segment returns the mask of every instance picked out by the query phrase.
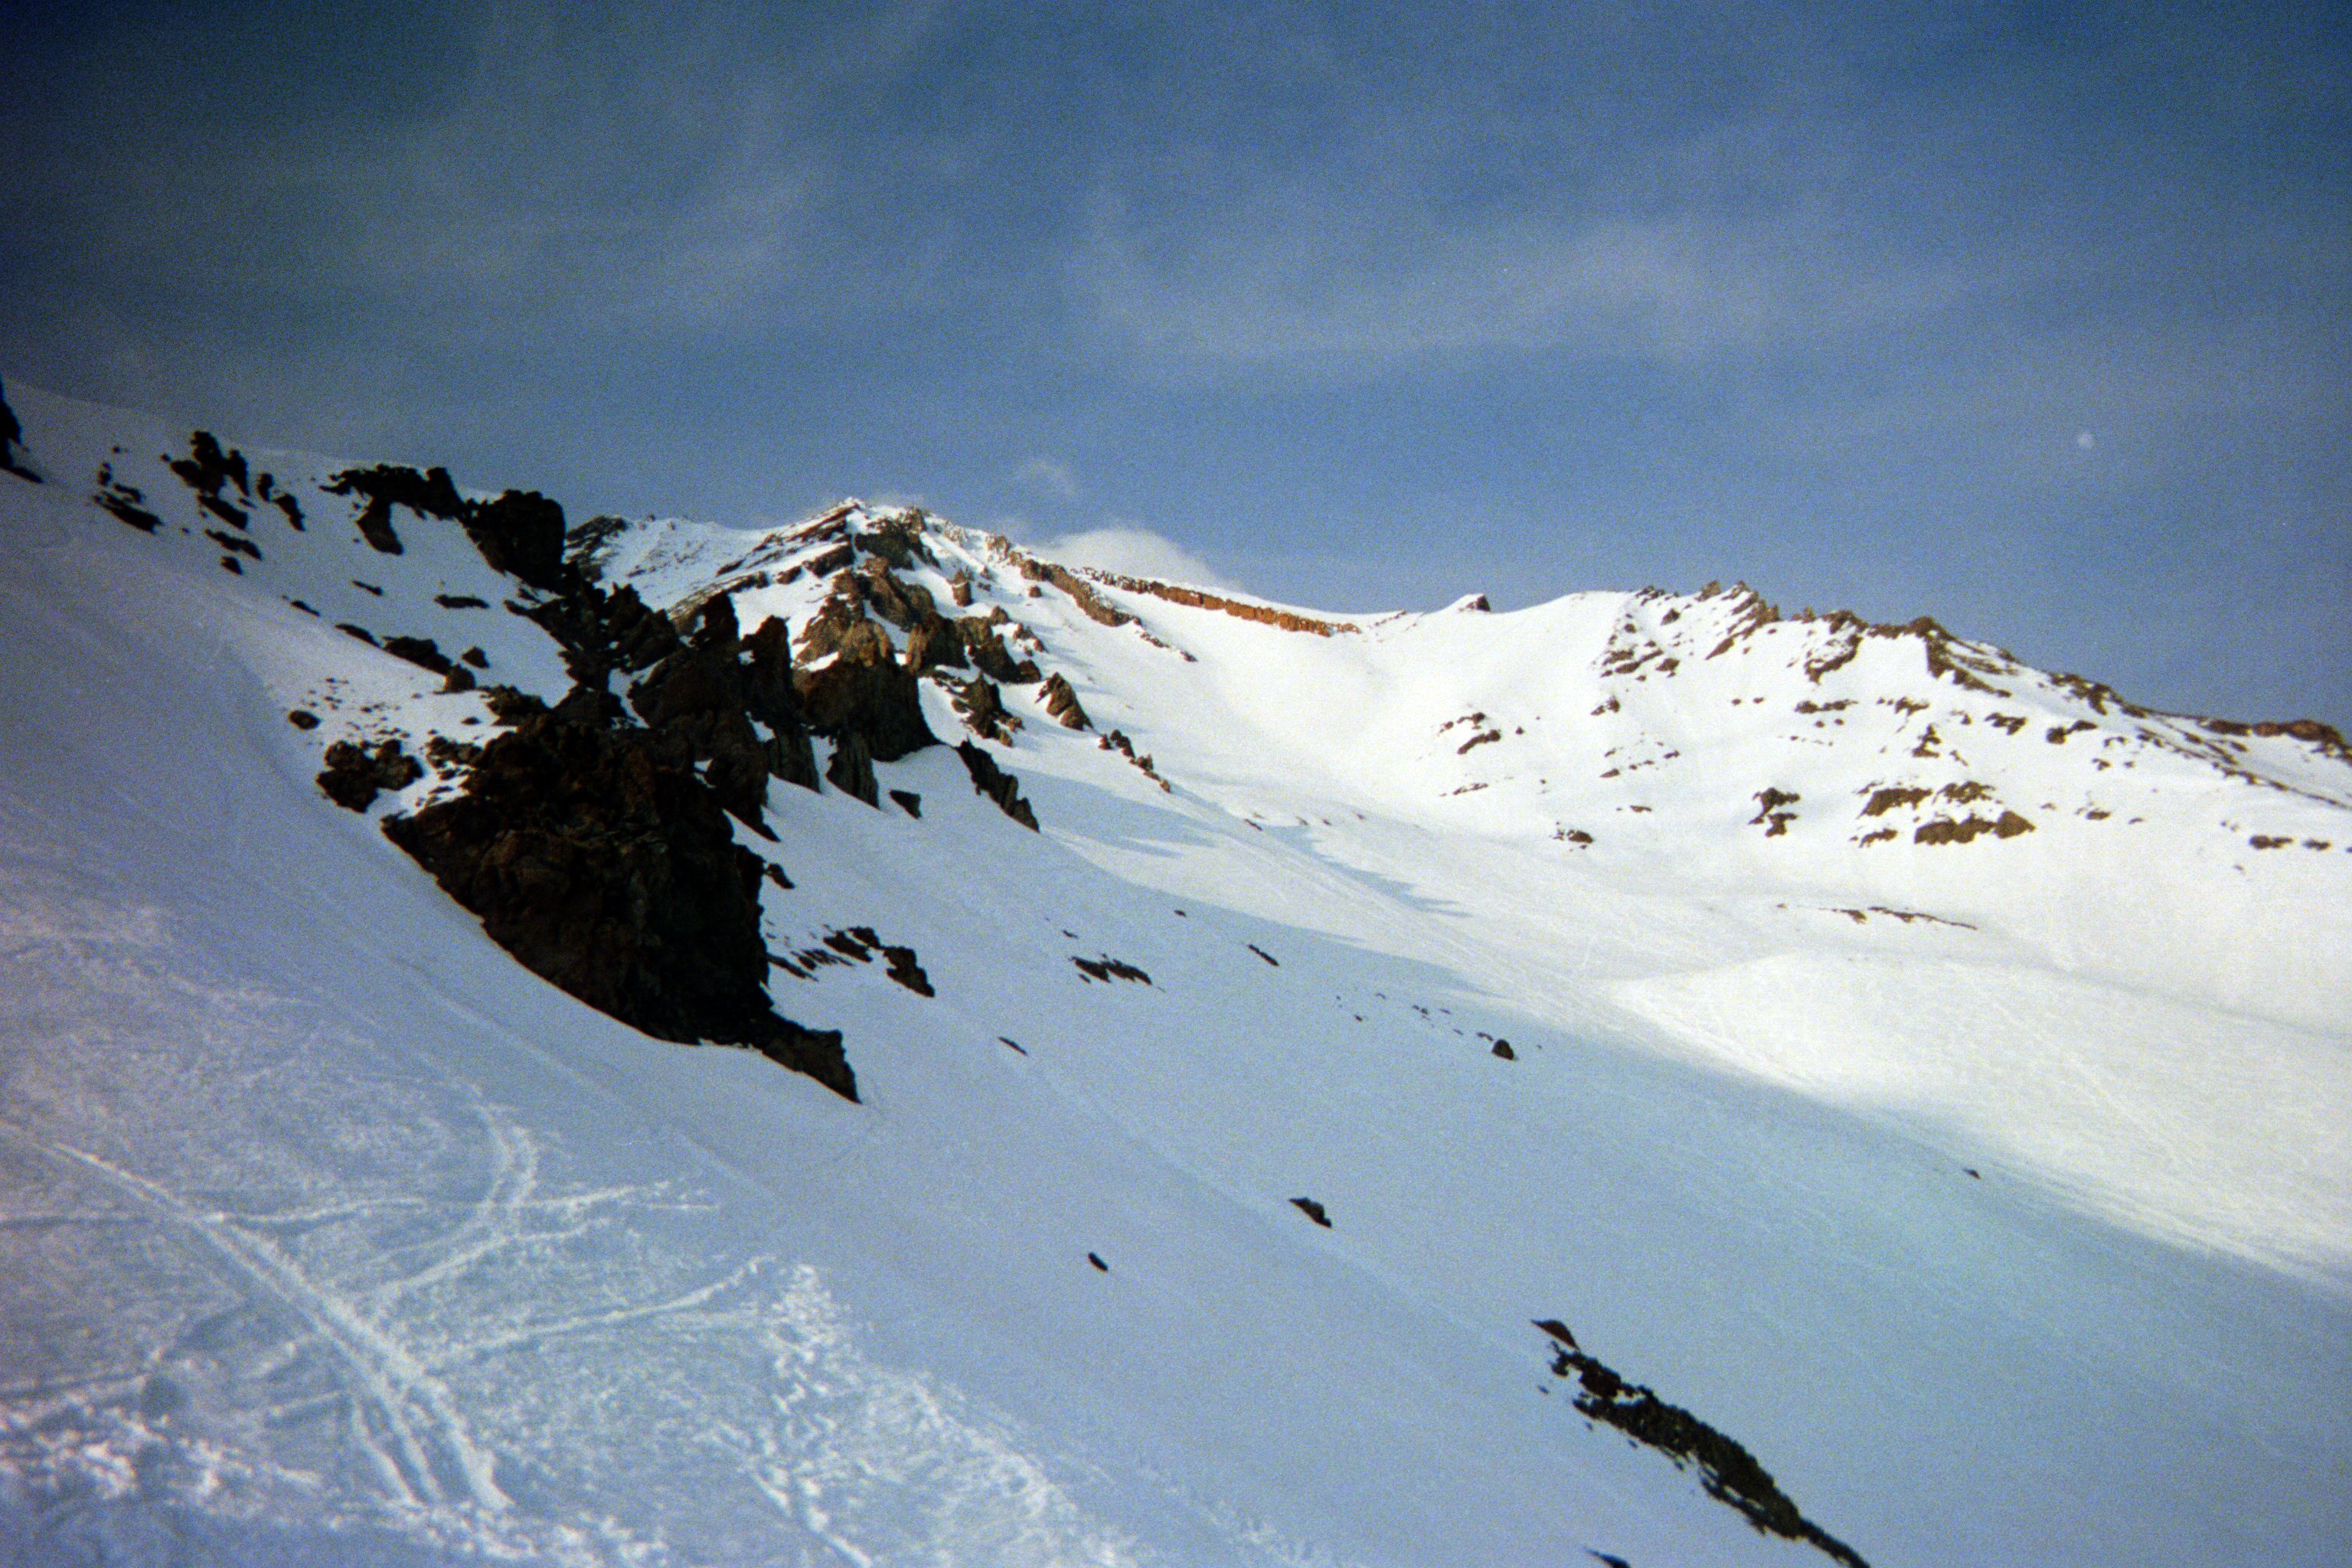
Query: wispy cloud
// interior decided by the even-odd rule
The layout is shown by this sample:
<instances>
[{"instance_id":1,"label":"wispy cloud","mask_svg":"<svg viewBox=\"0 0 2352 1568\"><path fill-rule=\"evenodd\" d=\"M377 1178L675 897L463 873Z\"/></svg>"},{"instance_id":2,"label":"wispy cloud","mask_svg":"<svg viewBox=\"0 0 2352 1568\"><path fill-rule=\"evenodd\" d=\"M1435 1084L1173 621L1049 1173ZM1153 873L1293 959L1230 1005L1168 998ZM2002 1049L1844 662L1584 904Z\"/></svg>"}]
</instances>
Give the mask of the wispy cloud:
<instances>
[{"instance_id":1,"label":"wispy cloud","mask_svg":"<svg viewBox=\"0 0 2352 1568\"><path fill-rule=\"evenodd\" d=\"M1013 471L1014 481L1034 492L1050 499L1066 502L1076 500L1082 491L1075 472L1070 464L1055 458L1041 455L1029 458Z\"/></svg>"},{"instance_id":2,"label":"wispy cloud","mask_svg":"<svg viewBox=\"0 0 2352 1568\"><path fill-rule=\"evenodd\" d=\"M1327 191L1286 192L1222 223L1155 244L1128 222L1117 197L1101 197L1074 268L1074 283L1101 329L1115 339L1176 360L1243 364L1306 360L1383 369L1398 360L1465 351L1577 349L1685 363L1797 341L1817 347L1951 309L1968 294L1968 281L1951 268L1879 256L1827 267L1802 237L1807 215L1795 212L1746 224L1706 216L1557 221L1519 214L1448 226L1420 212L1355 217Z\"/></svg>"},{"instance_id":3,"label":"wispy cloud","mask_svg":"<svg viewBox=\"0 0 2352 1568\"><path fill-rule=\"evenodd\" d=\"M1116 521L1106 525L1034 542L1028 547L1035 553L1062 563L1211 588L1234 587L1201 557L1163 534L1132 522Z\"/></svg>"}]
</instances>

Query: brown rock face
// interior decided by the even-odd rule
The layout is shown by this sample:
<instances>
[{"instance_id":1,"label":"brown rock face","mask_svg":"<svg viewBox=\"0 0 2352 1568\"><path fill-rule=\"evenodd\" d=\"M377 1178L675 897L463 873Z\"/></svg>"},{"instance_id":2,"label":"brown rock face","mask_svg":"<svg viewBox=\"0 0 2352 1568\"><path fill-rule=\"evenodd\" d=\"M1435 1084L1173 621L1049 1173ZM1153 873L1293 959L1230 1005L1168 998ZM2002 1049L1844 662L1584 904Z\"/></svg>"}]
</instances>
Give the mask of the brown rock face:
<instances>
[{"instance_id":1,"label":"brown rock face","mask_svg":"<svg viewBox=\"0 0 2352 1568\"><path fill-rule=\"evenodd\" d=\"M959 689L953 700L974 732L984 738L1008 743L1012 731L1018 727L1018 721L1003 706L1000 689L985 678L977 676Z\"/></svg>"},{"instance_id":2,"label":"brown rock face","mask_svg":"<svg viewBox=\"0 0 2352 1568\"><path fill-rule=\"evenodd\" d=\"M1046 679L1039 695L1048 713L1065 727L1074 730L1086 730L1091 728L1090 722L1074 690L1064 676L1057 672Z\"/></svg>"},{"instance_id":3,"label":"brown rock face","mask_svg":"<svg viewBox=\"0 0 2352 1568\"><path fill-rule=\"evenodd\" d=\"M1100 580L1126 591L1152 595L1179 605L1214 611L1286 630L1328 637L1342 632L1354 633L1361 629L1352 622L1326 621L1262 605L1247 604L1180 585L1107 573L1096 573ZM1491 608L1481 595L1464 607L1476 611Z\"/></svg>"},{"instance_id":4,"label":"brown rock face","mask_svg":"<svg viewBox=\"0 0 2352 1568\"><path fill-rule=\"evenodd\" d=\"M768 963L759 925L760 860L736 845L716 793L698 779L687 744L669 733L613 726L595 713L599 703L569 700L488 742L461 795L384 823L385 835L421 864L456 900L481 917L486 932L527 967L584 1003L659 1038L746 1045L854 1100L856 1087L836 1032L811 1031L775 1014L764 992Z\"/></svg>"},{"instance_id":5,"label":"brown rock face","mask_svg":"<svg viewBox=\"0 0 2352 1568\"><path fill-rule=\"evenodd\" d=\"M1008 685L1031 685L1043 679L1043 673L1033 659L1013 660L999 632L988 618L975 616L961 617L955 624L974 667L991 679Z\"/></svg>"},{"instance_id":6,"label":"brown rock face","mask_svg":"<svg viewBox=\"0 0 2352 1568\"><path fill-rule=\"evenodd\" d=\"M922 715L918 679L886 651L872 664L842 659L819 670L799 672L795 678L795 691L812 726L839 741L857 736L875 762L895 761L938 742Z\"/></svg>"},{"instance_id":7,"label":"brown rock face","mask_svg":"<svg viewBox=\"0 0 2352 1568\"><path fill-rule=\"evenodd\" d=\"M856 735L869 761L892 762L937 742L922 715L918 676L898 661L883 629L865 616L860 606L869 581L846 573L836 581L836 592L812 619L801 640L803 659L833 658L820 668L794 671L792 682L800 710L810 725L842 743Z\"/></svg>"},{"instance_id":8,"label":"brown rock face","mask_svg":"<svg viewBox=\"0 0 2352 1568\"><path fill-rule=\"evenodd\" d=\"M908 636L905 658L907 668L919 676L935 668L961 668L970 666L961 638L953 623L935 614L918 621Z\"/></svg>"}]
</instances>

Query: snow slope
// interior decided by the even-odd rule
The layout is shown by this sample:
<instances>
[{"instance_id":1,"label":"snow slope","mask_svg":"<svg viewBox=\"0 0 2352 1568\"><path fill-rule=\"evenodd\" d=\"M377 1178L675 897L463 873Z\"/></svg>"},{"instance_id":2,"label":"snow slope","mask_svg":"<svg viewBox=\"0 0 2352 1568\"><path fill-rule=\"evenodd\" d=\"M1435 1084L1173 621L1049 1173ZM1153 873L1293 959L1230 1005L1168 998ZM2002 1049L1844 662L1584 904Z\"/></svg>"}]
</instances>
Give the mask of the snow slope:
<instances>
[{"instance_id":1,"label":"snow slope","mask_svg":"<svg viewBox=\"0 0 2352 1568\"><path fill-rule=\"evenodd\" d=\"M1043 831L1008 821L943 747L875 770L921 809L772 784L765 937L784 956L861 924L919 953L931 997L852 961L775 972L776 1006L845 1037L860 1104L744 1051L665 1044L581 1005L517 964L413 862L311 782L334 741L490 732L490 704L335 626L483 650L486 681L562 696L560 652L456 526L394 510L400 555L363 543L326 459L248 450L305 520L224 489L237 529L163 468L186 433L11 389L37 485L0 474L0 1562L1526 1563L1823 1563L1815 1548L1760 1534L1663 1457L1580 1416L1537 1319L1747 1446L1807 1516L1874 1564L2342 1563L2352 1538L2352 768L2326 738L2159 715L1938 632L1775 617L1749 593L1580 595L1514 615L1339 616L1048 572L1001 541L927 520L903 578L947 605L959 571L1013 647L1069 681L1094 729L1055 724L1031 686L1003 689L1021 728L1000 746ZM893 517L856 507L802 533L637 523L604 542L604 578L682 611L723 584L743 626L809 619L836 584L806 565ZM159 522L152 536L90 503L100 463ZM462 782L436 769L369 812L414 811ZM945 687L925 686L932 731L968 738ZM1150 980L1094 979L1076 958L1128 963Z\"/></svg>"}]
</instances>

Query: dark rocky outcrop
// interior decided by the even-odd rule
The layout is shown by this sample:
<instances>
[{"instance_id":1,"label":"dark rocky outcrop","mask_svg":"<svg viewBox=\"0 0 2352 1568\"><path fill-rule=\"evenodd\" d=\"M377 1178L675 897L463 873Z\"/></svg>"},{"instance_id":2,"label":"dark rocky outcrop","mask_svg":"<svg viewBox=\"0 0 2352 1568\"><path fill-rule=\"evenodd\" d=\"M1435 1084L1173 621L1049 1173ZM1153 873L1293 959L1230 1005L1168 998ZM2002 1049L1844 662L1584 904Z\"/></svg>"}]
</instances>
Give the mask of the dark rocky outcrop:
<instances>
[{"instance_id":1,"label":"dark rocky outcrop","mask_svg":"<svg viewBox=\"0 0 2352 1568\"><path fill-rule=\"evenodd\" d=\"M391 508L399 504L422 516L460 521L465 507L446 469L437 467L421 473L415 468L392 465L377 465L341 470L322 488L329 494L358 497L363 504L354 521L363 540L380 553L401 554L404 548L391 522Z\"/></svg>"},{"instance_id":2,"label":"dark rocky outcrop","mask_svg":"<svg viewBox=\"0 0 2352 1568\"><path fill-rule=\"evenodd\" d=\"M352 741L336 742L327 748L323 757L324 767L316 778L320 789L334 803L354 811L366 811L380 793L401 790L423 776L423 766L405 752L400 739L387 739L370 749Z\"/></svg>"},{"instance_id":3,"label":"dark rocky outcrop","mask_svg":"<svg viewBox=\"0 0 2352 1568\"><path fill-rule=\"evenodd\" d=\"M381 646L389 653L436 674L446 676L452 672L453 662L441 652L434 639L403 635L393 635L383 638Z\"/></svg>"},{"instance_id":4,"label":"dark rocky outcrop","mask_svg":"<svg viewBox=\"0 0 2352 1568\"><path fill-rule=\"evenodd\" d=\"M704 602L691 638L625 586L611 593L562 552L562 509L530 491L476 505L458 499L444 470L349 469L338 492L363 496L362 526L389 535L392 504L460 522L488 562L544 593L508 604L554 637L576 684L556 707L507 685L484 688L486 705L509 731L478 748L449 742L433 751L435 764L463 782L459 793L384 823L385 835L419 862L519 962L579 999L658 1038L744 1045L855 1100L856 1087L837 1032L811 1030L775 1013L764 989L771 962L761 931L761 860L736 844L729 816L764 836L766 784L772 770L814 788L815 770L791 668L789 634L780 621L741 637L730 599L721 594ZM395 785L383 755L331 748L320 784L338 799ZM385 647L467 685L487 659L475 649L453 662L426 638L390 638ZM612 677L640 672L625 704L611 691Z\"/></svg>"},{"instance_id":5,"label":"dark rocky outcrop","mask_svg":"<svg viewBox=\"0 0 2352 1568\"><path fill-rule=\"evenodd\" d=\"M769 772L778 779L812 791L821 788L814 751L794 685L789 624L780 617L770 617L740 645L746 662L744 680L746 711L772 731L767 745Z\"/></svg>"},{"instance_id":6,"label":"dark rocky outcrop","mask_svg":"<svg viewBox=\"0 0 2352 1568\"><path fill-rule=\"evenodd\" d=\"M908 669L919 676L935 668L962 668L970 666L961 638L954 624L935 613L918 621L908 635L904 660Z\"/></svg>"},{"instance_id":7,"label":"dark rocky outcrop","mask_svg":"<svg viewBox=\"0 0 2352 1568\"><path fill-rule=\"evenodd\" d=\"M856 546L902 570L919 560L928 562L933 559L921 537L929 521L926 514L918 507L902 513L880 519L855 535Z\"/></svg>"},{"instance_id":8,"label":"dark rocky outcrop","mask_svg":"<svg viewBox=\"0 0 2352 1568\"><path fill-rule=\"evenodd\" d=\"M952 701L972 731L982 738L1008 743L1013 731L1019 727L1019 721L1003 705L1001 689L984 677L977 676L955 690Z\"/></svg>"},{"instance_id":9,"label":"dark rocky outcrop","mask_svg":"<svg viewBox=\"0 0 2352 1568\"><path fill-rule=\"evenodd\" d=\"M23 430L16 415L6 402L4 384L0 384L0 469L32 483L42 483L40 476L32 468L22 443Z\"/></svg>"},{"instance_id":10,"label":"dark rocky outcrop","mask_svg":"<svg viewBox=\"0 0 2352 1568\"><path fill-rule=\"evenodd\" d=\"M871 805L878 805L878 784L873 770L873 757L862 735L853 731L843 735L837 742L825 771L825 779L841 791Z\"/></svg>"},{"instance_id":11,"label":"dark rocky outcrop","mask_svg":"<svg viewBox=\"0 0 2352 1568\"><path fill-rule=\"evenodd\" d=\"M421 516L459 522L488 564L527 584L552 593L566 592L582 574L566 563L564 514L560 504L535 491L509 490L485 502L460 497L447 470L438 467L424 471L393 464L342 469L323 487L327 493L360 498L363 504L354 522L365 542L382 553L401 554L404 548L392 522L392 507L402 506Z\"/></svg>"},{"instance_id":12,"label":"dark rocky outcrop","mask_svg":"<svg viewBox=\"0 0 2352 1568\"><path fill-rule=\"evenodd\" d=\"M1328 637L1336 633L1357 633L1360 628L1353 622L1323 620L1265 605L1248 604L1181 585L1089 569L1088 574L1108 584L1129 592L1155 596L1179 605L1205 609L1291 631L1301 631ZM1484 611L1491 607L1482 594L1461 604L1463 610Z\"/></svg>"},{"instance_id":13,"label":"dark rocky outcrop","mask_svg":"<svg viewBox=\"0 0 2352 1568\"><path fill-rule=\"evenodd\" d=\"M1090 729L1090 722L1074 690L1062 674L1056 672L1046 679L1039 695L1047 713L1066 728L1081 731Z\"/></svg>"},{"instance_id":14,"label":"dark rocky outcrop","mask_svg":"<svg viewBox=\"0 0 2352 1568\"><path fill-rule=\"evenodd\" d=\"M1171 792L1171 784L1158 773L1154 760L1150 754L1138 752L1129 738L1121 731L1115 729L1098 738L1097 745L1105 750L1113 751L1123 756L1160 787L1164 792Z\"/></svg>"},{"instance_id":15,"label":"dark rocky outcrop","mask_svg":"<svg viewBox=\"0 0 2352 1568\"><path fill-rule=\"evenodd\" d=\"M902 631L911 631L923 618L939 616L929 591L917 584L908 584L896 576L884 559L868 560L862 574L864 599L876 614Z\"/></svg>"},{"instance_id":16,"label":"dark rocky outcrop","mask_svg":"<svg viewBox=\"0 0 2352 1568\"><path fill-rule=\"evenodd\" d=\"M156 533L162 525L160 517L146 507L144 494L140 489L117 480L110 463L100 466L97 475L98 488L90 499L94 503L126 524L149 534Z\"/></svg>"},{"instance_id":17,"label":"dark rocky outcrop","mask_svg":"<svg viewBox=\"0 0 2352 1568\"><path fill-rule=\"evenodd\" d=\"M871 622L856 622L866 634L844 632L836 644L836 658L820 668L797 670L793 679L794 693L810 726L841 742L856 737L874 762L893 762L938 742L922 714L919 679L897 659L887 640Z\"/></svg>"},{"instance_id":18,"label":"dark rocky outcrop","mask_svg":"<svg viewBox=\"0 0 2352 1568\"><path fill-rule=\"evenodd\" d=\"M1759 802L1759 810L1749 825L1765 826L1767 837L1783 836L1797 814L1779 808L1798 804L1802 797L1797 793L1782 791L1777 788L1767 788L1753 796Z\"/></svg>"},{"instance_id":19,"label":"dark rocky outcrop","mask_svg":"<svg viewBox=\"0 0 2352 1568\"><path fill-rule=\"evenodd\" d=\"M627 527L626 520L608 514L600 514L571 528L566 533L563 547L563 560L583 579L593 581L601 576L605 550Z\"/></svg>"},{"instance_id":20,"label":"dark rocky outcrop","mask_svg":"<svg viewBox=\"0 0 2352 1568\"><path fill-rule=\"evenodd\" d=\"M687 742L667 731L625 726L604 694L578 689L555 709L530 715L487 744L459 795L386 822L383 831L483 922L486 932L530 969L577 998L658 1038L745 1045L856 1100L856 1084L836 1032L810 1030L775 1014L764 990L769 963L760 931L761 861L735 844L719 793L698 777Z\"/></svg>"},{"instance_id":21,"label":"dark rocky outcrop","mask_svg":"<svg viewBox=\"0 0 2352 1568\"><path fill-rule=\"evenodd\" d=\"M1033 659L1014 660L992 624L984 616L963 616L954 623L974 668L991 679L1007 685L1033 685L1043 679L1043 673Z\"/></svg>"},{"instance_id":22,"label":"dark rocky outcrop","mask_svg":"<svg viewBox=\"0 0 2352 1568\"><path fill-rule=\"evenodd\" d=\"M1007 816L1034 832L1039 829L1032 805L1020 795L1016 777L1000 767L987 752L971 742L960 742L956 749L971 777L976 793L992 799Z\"/></svg>"},{"instance_id":23,"label":"dark rocky outcrop","mask_svg":"<svg viewBox=\"0 0 2352 1568\"><path fill-rule=\"evenodd\" d=\"M1804 1517L1745 1447L1682 1408L1660 1400L1650 1388L1631 1384L1580 1347L1572 1332L1558 1320L1538 1320L1534 1326L1549 1336L1554 1376L1578 1380L1574 1402L1579 1412L1663 1453L1679 1467L1696 1467L1706 1493L1737 1510L1759 1531L1812 1545L1846 1568L1868 1568L1862 1556Z\"/></svg>"},{"instance_id":24,"label":"dark rocky outcrop","mask_svg":"<svg viewBox=\"0 0 2352 1568\"><path fill-rule=\"evenodd\" d=\"M277 487L274 475L265 470L257 479L254 493L264 502L276 507L292 531L306 531L303 512L297 498L292 494Z\"/></svg>"},{"instance_id":25,"label":"dark rocky outcrop","mask_svg":"<svg viewBox=\"0 0 2352 1568\"><path fill-rule=\"evenodd\" d=\"M750 682L739 654L740 638L731 600L721 596L706 603L700 626L691 642L674 648L630 689L629 703L646 724L682 749L691 760L707 763L703 777L722 807L755 831L766 836L764 818L770 753L750 719Z\"/></svg>"},{"instance_id":26,"label":"dark rocky outcrop","mask_svg":"<svg viewBox=\"0 0 2352 1568\"><path fill-rule=\"evenodd\" d=\"M251 500L248 468L242 453L234 449L224 450L211 432L198 430L192 433L188 457L167 460L167 468L189 488L203 509L242 531L249 527L250 513L229 500L221 492L232 481L242 497Z\"/></svg>"},{"instance_id":27,"label":"dark rocky outcrop","mask_svg":"<svg viewBox=\"0 0 2352 1568\"><path fill-rule=\"evenodd\" d=\"M562 505L537 492L509 489L489 501L462 503L457 518L488 563L526 584L551 592L566 586L565 521Z\"/></svg>"},{"instance_id":28,"label":"dark rocky outcrop","mask_svg":"<svg viewBox=\"0 0 2352 1568\"><path fill-rule=\"evenodd\" d=\"M856 926L828 932L821 940L826 949L860 963L870 963L878 952L885 963L887 978L928 999L936 994L912 947L885 943L871 926ZM818 956L813 953L797 956L811 958Z\"/></svg>"},{"instance_id":29,"label":"dark rocky outcrop","mask_svg":"<svg viewBox=\"0 0 2352 1568\"><path fill-rule=\"evenodd\" d=\"M1023 575L1035 582L1049 582L1068 595L1089 618L1108 627L1133 624L1135 617L1109 604L1089 584L1066 567L1024 555L1015 555L1015 564Z\"/></svg>"},{"instance_id":30,"label":"dark rocky outcrop","mask_svg":"<svg viewBox=\"0 0 2352 1568\"><path fill-rule=\"evenodd\" d=\"M601 628L606 656L613 668L625 672L648 668L683 645L670 618L646 606L633 586L625 585L603 598Z\"/></svg>"},{"instance_id":31,"label":"dark rocky outcrop","mask_svg":"<svg viewBox=\"0 0 2352 1568\"><path fill-rule=\"evenodd\" d=\"M1073 956L1071 961L1088 979L1107 982L1115 979L1151 985L1150 974L1139 967L1104 953L1092 960Z\"/></svg>"},{"instance_id":32,"label":"dark rocky outcrop","mask_svg":"<svg viewBox=\"0 0 2352 1568\"><path fill-rule=\"evenodd\" d=\"M2006 839L2034 831L2034 825L2014 810L2004 810L1997 820L1972 814L1957 821L1948 817L1939 817L1919 826L1914 832L1914 841L1920 845L1965 844L1988 832L1998 838Z\"/></svg>"}]
</instances>

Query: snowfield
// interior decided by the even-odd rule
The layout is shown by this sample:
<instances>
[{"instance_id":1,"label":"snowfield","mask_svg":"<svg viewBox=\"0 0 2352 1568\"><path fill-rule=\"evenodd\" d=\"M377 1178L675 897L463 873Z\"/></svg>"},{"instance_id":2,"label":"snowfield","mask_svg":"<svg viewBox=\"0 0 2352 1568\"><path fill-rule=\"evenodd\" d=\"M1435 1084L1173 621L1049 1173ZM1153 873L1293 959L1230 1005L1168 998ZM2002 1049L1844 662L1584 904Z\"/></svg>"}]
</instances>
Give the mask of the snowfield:
<instances>
[{"instance_id":1,"label":"snowfield","mask_svg":"<svg viewBox=\"0 0 2352 1568\"><path fill-rule=\"evenodd\" d=\"M456 523L394 506L397 555L367 542L326 458L246 449L242 481L185 482L186 431L10 387L25 477L0 486L0 1563L1822 1564L1826 1546L1759 1530L1686 1463L1600 1420L1540 1321L1750 1454L1812 1526L1870 1564L2337 1564L2352 1552L2352 761L2325 731L2165 716L1942 631L1780 616L1747 589L1575 595L1521 613L1333 614L1050 567L983 533L855 504L797 531L637 521L590 541L596 570L690 629L715 592L748 634L773 615L800 630L908 536L895 575L1069 683L1087 727L1057 723L1040 684L1002 686L1015 729L981 744L1034 809L1034 834L974 789L959 668L919 693L936 745L873 766L878 803L771 780L755 854L774 1008L844 1040L856 1102L750 1050L656 1040L541 980L378 829L466 787L454 760L346 811L314 782L331 744L390 740L445 760L501 731L494 687L562 699L566 653ZM482 654L470 690L384 649L395 636ZM919 957L929 996L858 956L857 927Z\"/></svg>"}]
</instances>

